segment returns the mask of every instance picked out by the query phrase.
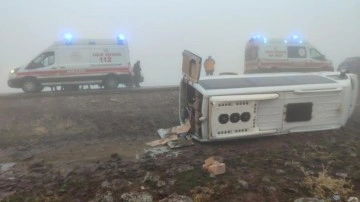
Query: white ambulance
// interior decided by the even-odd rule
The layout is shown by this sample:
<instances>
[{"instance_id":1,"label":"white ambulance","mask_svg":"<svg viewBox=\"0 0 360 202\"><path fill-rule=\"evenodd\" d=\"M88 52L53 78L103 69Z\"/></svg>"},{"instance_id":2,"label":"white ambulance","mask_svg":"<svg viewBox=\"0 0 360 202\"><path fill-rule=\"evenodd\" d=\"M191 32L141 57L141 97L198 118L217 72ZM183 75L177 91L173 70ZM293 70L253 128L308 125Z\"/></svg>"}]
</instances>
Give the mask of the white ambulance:
<instances>
[{"instance_id":1,"label":"white ambulance","mask_svg":"<svg viewBox=\"0 0 360 202\"><path fill-rule=\"evenodd\" d=\"M244 73L251 73L286 72L303 72L326 71L335 71L332 62L330 61L314 47L310 44L302 40L299 36L295 35L285 40L281 39L267 39L258 35L251 38L246 45L245 54L245 64Z\"/></svg>"},{"instance_id":2,"label":"white ambulance","mask_svg":"<svg viewBox=\"0 0 360 202\"><path fill-rule=\"evenodd\" d=\"M70 35L66 35L63 40L56 42L46 49L25 66L11 70L8 81L9 87L16 88L22 88L23 91L30 93L39 92L45 87L56 87L61 86L62 89L77 90L82 85L98 85L107 89L113 89L117 88L119 84L123 84L128 87L133 86L131 68L128 45L124 37L120 34L117 38L111 39L75 39Z\"/></svg>"}]
</instances>

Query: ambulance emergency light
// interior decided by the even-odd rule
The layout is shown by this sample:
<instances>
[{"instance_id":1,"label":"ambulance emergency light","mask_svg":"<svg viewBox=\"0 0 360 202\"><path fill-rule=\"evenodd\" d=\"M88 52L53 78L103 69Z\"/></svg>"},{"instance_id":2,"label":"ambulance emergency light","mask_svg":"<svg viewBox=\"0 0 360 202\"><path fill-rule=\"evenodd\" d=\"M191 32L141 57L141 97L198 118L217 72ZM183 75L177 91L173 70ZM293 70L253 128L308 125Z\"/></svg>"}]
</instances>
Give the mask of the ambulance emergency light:
<instances>
[{"instance_id":1,"label":"ambulance emergency light","mask_svg":"<svg viewBox=\"0 0 360 202\"><path fill-rule=\"evenodd\" d=\"M253 36L250 40L251 41L258 41L262 42L267 43L267 38L266 38L263 36L259 34L257 34Z\"/></svg>"},{"instance_id":2,"label":"ambulance emergency light","mask_svg":"<svg viewBox=\"0 0 360 202\"><path fill-rule=\"evenodd\" d=\"M295 34L293 35L292 35L286 39L283 40L283 43L290 43L294 44L295 43L302 44L303 42L302 38L299 35ZM262 35L258 34L257 34L253 36L252 36L249 41L250 42L260 42L267 43L268 41L268 39Z\"/></svg>"},{"instance_id":3,"label":"ambulance emergency light","mask_svg":"<svg viewBox=\"0 0 360 202\"><path fill-rule=\"evenodd\" d=\"M67 45L71 45L73 42L73 35L69 33L66 33L63 38L64 38L64 43ZM125 36L121 34L120 34L116 37L117 43L118 45L122 45L125 44Z\"/></svg>"},{"instance_id":4,"label":"ambulance emergency light","mask_svg":"<svg viewBox=\"0 0 360 202\"><path fill-rule=\"evenodd\" d=\"M122 45L125 44L125 36L121 34L117 36L117 43L118 45Z\"/></svg>"},{"instance_id":5,"label":"ambulance emergency light","mask_svg":"<svg viewBox=\"0 0 360 202\"><path fill-rule=\"evenodd\" d=\"M70 45L72 43L73 35L69 33L68 33L64 35L65 43L66 45Z\"/></svg>"},{"instance_id":6,"label":"ambulance emergency light","mask_svg":"<svg viewBox=\"0 0 360 202\"><path fill-rule=\"evenodd\" d=\"M299 44L303 43L303 41L299 35L295 34L289 37L289 38L284 40L284 43L299 43Z\"/></svg>"}]
</instances>

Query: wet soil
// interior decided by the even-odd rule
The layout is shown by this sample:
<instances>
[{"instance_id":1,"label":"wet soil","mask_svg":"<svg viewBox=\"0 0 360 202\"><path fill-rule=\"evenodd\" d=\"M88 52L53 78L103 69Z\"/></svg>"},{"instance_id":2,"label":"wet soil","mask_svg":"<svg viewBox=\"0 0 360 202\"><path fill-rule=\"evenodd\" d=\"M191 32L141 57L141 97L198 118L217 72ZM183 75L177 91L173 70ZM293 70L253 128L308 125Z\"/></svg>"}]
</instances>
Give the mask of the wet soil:
<instances>
[{"instance_id":1,"label":"wet soil","mask_svg":"<svg viewBox=\"0 0 360 202\"><path fill-rule=\"evenodd\" d=\"M28 97L5 99L0 98L0 164L17 163L12 168L0 170L0 201L122 201L121 196L125 193L149 193L156 202L175 192L189 197L196 201L291 201L300 197L313 197L312 190L301 186L305 175L316 175L325 168L333 179L340 177L335 173L344 173L354 186L352 196L360 196L360 110L358 109L345 128L338 130L296 134L204 144L196 142L194 146L171 150L153 157L143 151L148 148L145 143L159 138L155 133L158 128L165 128L178 125L178 90L160 90L150 92L142 91L131 93L97 94L37 97ZM220 156L226 165L226 173L215 177L202 170L203 161L210 156ZM248 186L241 184L244 180Z\"/></svg>"}]
</instances>

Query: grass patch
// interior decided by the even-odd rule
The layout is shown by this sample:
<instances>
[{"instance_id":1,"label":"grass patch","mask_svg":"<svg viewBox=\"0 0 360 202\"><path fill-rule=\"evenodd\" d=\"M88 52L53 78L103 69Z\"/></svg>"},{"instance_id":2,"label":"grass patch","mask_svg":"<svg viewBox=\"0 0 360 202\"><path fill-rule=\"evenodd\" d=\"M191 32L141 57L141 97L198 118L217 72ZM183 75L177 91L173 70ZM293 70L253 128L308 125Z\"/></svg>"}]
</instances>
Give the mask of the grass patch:
<instances>
[{"instance_id":1,"label":"grass patch","mask_svg":"<svg viewBox=\"0 0 360 202\"><path fill-rule=\"evenodd\" d=\"M309 190L310 193L319 198L323 199L328 198L334 195L334 194L338 194L344 199L348 197L353 190L352 191L353 186L350 181L343 179L336 179L332 177L327 174L327 169L323 167L323 171L319 172L317 177L311 176L306 176L303 180L302 185Z\"/></svg>"},{"instance_id":2,"label":"grass patch","mask_svg":"<svg viewBox=\"0 0 360 202\"><path fill-rule=\"evenodd\" d=\"M180 194L184 194L188 193L191 189L197 186L202 186L214 179L209 176L209 173L207 173L199 169L195 169L190 171L189 171L178 174L176 178L175 188L176 192Z\"/></svg>"}]
</instances>

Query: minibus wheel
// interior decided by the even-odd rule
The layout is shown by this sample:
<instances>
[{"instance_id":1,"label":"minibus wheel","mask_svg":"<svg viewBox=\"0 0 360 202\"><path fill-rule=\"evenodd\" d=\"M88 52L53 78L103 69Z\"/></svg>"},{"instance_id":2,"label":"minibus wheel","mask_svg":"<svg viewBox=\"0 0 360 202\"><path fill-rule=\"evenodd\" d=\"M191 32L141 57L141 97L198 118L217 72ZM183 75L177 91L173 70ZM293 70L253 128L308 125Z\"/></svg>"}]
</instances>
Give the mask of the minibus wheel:
<instances>
[{"instance_id":1,"label":"minibus wheel","mask_svg":"<svg viewBox=\"0 0 360 202\"><path fill-rule=\"evenodd\" d=\"M106 89L114 89L118 88L119 83L119 79L114 75L109 75L105 78L104 83L104 85Z\"/></svg>"},{"instance_id":2,"label":"minibus wheel","mask_svg":"<svg viewBox=\"0 0 360 202\"><path fill-rule=\"evenodd\" d=\"M30 78L26 79L25 79L22 84L22 90L27 93L34 93L39 92L41 91L41 87L39 83L38 83L36 79Z\"/></svg>"}]
</instances>

